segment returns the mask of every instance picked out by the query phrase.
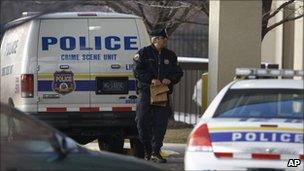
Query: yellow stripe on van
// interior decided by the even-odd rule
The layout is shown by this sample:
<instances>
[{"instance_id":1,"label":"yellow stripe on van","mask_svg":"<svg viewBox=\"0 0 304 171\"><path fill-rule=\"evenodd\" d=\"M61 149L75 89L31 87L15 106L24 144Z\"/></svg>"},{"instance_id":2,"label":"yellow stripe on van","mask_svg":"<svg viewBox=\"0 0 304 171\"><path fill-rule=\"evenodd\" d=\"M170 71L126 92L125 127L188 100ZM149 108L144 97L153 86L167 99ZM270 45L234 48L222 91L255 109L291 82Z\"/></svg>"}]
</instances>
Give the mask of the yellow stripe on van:
<instances>
[{"instance_id":1,"label":"yellow stripe on van","mask_svg":"<svg viewBox=\"0 0 304 171\"><path fill-rule=\"evenodd\" d=\"M91 78L95 79L95 77L114 77L128 77L132 79L133 78L134 80L134 76L133 73L110 73L106 72L108 73L96 73L90 74L78 73L74 73L74 79L77 80L90 80ZM53 80L53 73L41 73L39 74L38 75L38 80Z\"/></svg>"},{"instance_id":2,"label":"yellow stripe on van","mask_svg":"<svg viewBox=\"0 0 304 171\"><path fill-rule=\"evenodd\" d=\"M211 131L285 131L300 132L304 132L304 129L302 128L278 128L264 127L258 128L260 127L216 127L212 128L207 128Z\"/></svg>"}]
</instances>

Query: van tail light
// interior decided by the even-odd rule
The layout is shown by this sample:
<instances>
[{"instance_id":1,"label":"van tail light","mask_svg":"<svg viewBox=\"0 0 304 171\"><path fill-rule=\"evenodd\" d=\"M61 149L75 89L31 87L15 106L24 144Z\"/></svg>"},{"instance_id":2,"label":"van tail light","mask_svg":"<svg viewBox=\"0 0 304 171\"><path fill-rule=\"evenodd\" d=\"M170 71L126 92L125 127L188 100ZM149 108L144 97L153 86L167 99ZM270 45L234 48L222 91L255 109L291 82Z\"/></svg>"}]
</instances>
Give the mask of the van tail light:
<instances>
[{"instance_id":1,"label":"van tail light","mask_svg":"<svg viewBox=\"0 0 304 171\"><path fill-rule=\"evenodd\" d=\"M33 98L34 96L34 78L33 74L22 74L21 77L21 97L24 98Z\"/></svg>"},{"instance_id":2,"label":"van tail light","mask_svg":"<svg viewBox=\"0 0 304 171\"><path fill-rule=\"evenodd\" d=\"M187 150L192 151L198 151L202 152L202 151L206 152L210 152L213 151L210 137L207 124L204 124L200 126L193 130L189 137L188 136L188 141Z\"/></svg>"}]
</instances>

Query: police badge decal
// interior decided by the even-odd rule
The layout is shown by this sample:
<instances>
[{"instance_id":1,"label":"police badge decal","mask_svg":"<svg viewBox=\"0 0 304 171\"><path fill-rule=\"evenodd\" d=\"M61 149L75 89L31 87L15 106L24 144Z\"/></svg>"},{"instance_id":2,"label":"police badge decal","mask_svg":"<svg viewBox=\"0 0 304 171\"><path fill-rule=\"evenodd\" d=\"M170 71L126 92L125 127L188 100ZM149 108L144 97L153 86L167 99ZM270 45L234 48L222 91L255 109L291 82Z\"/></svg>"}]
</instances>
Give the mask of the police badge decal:
<instances>
[{"instance_id":1,"label":"police badge decal","mask_svg":"<svg viewBox=\"0 0 304 171\"><path fill-rule=\"evenodd\" d=\"M53 91L54 91L60 94L64 95L69 93L75 90L76 86L74 79L74 73L71 71L67 71L63 70L61 71L57 71L53 74L54 78L52 85Z\"/></svg>"}]
</instances>

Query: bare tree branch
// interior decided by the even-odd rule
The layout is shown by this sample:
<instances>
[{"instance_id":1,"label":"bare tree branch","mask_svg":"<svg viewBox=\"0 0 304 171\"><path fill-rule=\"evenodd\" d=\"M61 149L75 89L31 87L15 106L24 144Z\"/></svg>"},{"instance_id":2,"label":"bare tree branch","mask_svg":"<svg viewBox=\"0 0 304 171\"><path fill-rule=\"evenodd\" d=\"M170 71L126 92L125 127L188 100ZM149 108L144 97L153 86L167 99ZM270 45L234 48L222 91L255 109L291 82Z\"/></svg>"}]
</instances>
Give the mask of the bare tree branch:
<instances>
[{"instance_id":1,"label":"bare tree branch","mask_svg":"<svg viewBox=\"0 0 304 171\"><path fill-rule=\"evenodd\" d=\"M175 22L175 23L171 21L173 24L167 28L167 31L170 36L177 28L178 28L180 24L181 24L183 23L179 23ZM184 10L181 16L180 15L180 20L182 21L186 21L186 19L190 11L191 10L188 10L193 8L193 4L190 4L192 5L188 8L190 9L184 9Z\"/></svg>"},{"instance_id":2,"label":"bare tree branch","mask_svg":"<svg viewBox=\"0 0 304 171\"><path fill-rule=\"evenodd\" d=\"M267 33L278 26L286 22L293 21L298 19L304 16L304 14L301 15L293 17L287 17L280 21L272 25L267 28L266 33Z\"/></svg>"},{"instance_id":3,"label":"bare tree branch","mask_svg":"<svg viewBox=\"0 0 304 171\"><path fill-rule=\"evenodd\" d=\"M290 4L291 4L296 0L290 0L286 2L281 5L272 13L266 18L269 19L273 17L278 13L280 12L280 10L286 7Z\"/></svg>"},{"instance_id":4,"label":"bare tree branch","mask_svg":"<svg viewBox=\"0 0 304 171\"><path fill-rule=\"evenodd\" d=\"M185 23L198 24L203 24L198 22L192 21L196 13L204 11L208 11L209 7L208 6L209 0L195 1L186 1L164 0L153 1L135 0L122 1L104 0L96 0L92 1L83 1L87 5L99 5L98 2L105 2L105 5L116 12L125 13L132 13L142 17L144 22L149 32L157 27L167 27L167 32L170 36L181 24ZM204 7L204 10L199 9Z\"/></svg>"},{"instance_id":5,"label":"bare tree branch","mask_svg":"<svg viewBox=\"0 0 304 171\"><path fill-rule=\"evenodd\" d=\"M148 31L152 31L150 30L149 29L153 27L152 23L148 20L146 14L145 15L144 10L142 4L137 3L137 5L141 14L140 16L144 17L143 18L144 23L148 26Z\"/></svg>"},{"instance_id":6,"label":"bare tree branch","mask_svg":"<svg viewBox=\"0 0 304 171\"><path fill-rule=\"evenodd\" d=\"M168 18L173 18L176 14L178 11L178 9L171 9L170 14L169 12Z\"/></svg>"},{"instance_id":7,"label":"bare tree branch","mask_svg":"<svg viewBox=\"0 0 304 171\"><path fill-rule=\"evenodd\" d=\"M207 1L203 2L202 1L201 9L208 17L209 15L209 5Z\"/></svg>"},{"instance_id":8,"label":"bare tree branch","mask_svg":"<svg viewBox=\"0 0 304 171\"><path fill-rule=\"evenodd\" d=\"M271 6L273 1L271 0L266 0L262 1L262 10L263 14L262 18L263 20L267 20L267 19L271 12Z\"/></svg>"},{"instance_id":9,"label":"bare tree branch","mask_svg":"<svg viewBox=\"0 0 304 171\"><path fill-rule=\"evenodd\" d=\"M120 1L120 3L119 4L125 8L128 9L133 12L133 14L140 16L140 11L128 3L128 4L124 1ZM117 3L119 2L114 2Z\"/></svg>"},{"instance_id":10,"label":"bare tree branch","mask_svg":"<svg viewBox=\"0 0 304 171\"><path fill-rule=\"evenodd\" d=\"M157 27L161 21L165 21L164 18L164 11L166 10L160 10L162 9L158 8L159 12L158 11L158 16L156 21L154 27ZM159 5L163 5L160 1L158 4Z\"/></svg>"},{"instance_id":11,"label":"bare tree branch","mask_svg":"<svg viewBox=\"0 0 304 171\"><path fill-rule=\"evenodd\" d=\"M262 28L261 35L262 41L266 33L265 30L266 32L269 20L268 18L270 14L271 10L271 6L273 1L271 0L266 0L262 1L262 10L263 14L262 21Z\"/></svg>"},{"instance_id":12,"label":"bare tree branch","mask_svg":"<svg viewBox=\"0 0 304 171\"><path fill-rule=\"evenodd\" d=\"M114 2L109 0L107 1L106 2L107 6L108 6L113 9L113 10L117 12L122 13L124 12L123 8L122 8Z\"/></svg>"},{"instance_id":13,"label":"bare tree branch","mask_svg":"<svg viewBox=\"0 0 304 171\"><path fill-rule=\"evenodd\" d=\"M203 25L207 26L210 24L208 23L204 23L193 21L189 21L185 20L175 19L174 21L178 23L182 23L180 24L184 23L195 24L199 25Z\"/></svg>"}]
</instances>

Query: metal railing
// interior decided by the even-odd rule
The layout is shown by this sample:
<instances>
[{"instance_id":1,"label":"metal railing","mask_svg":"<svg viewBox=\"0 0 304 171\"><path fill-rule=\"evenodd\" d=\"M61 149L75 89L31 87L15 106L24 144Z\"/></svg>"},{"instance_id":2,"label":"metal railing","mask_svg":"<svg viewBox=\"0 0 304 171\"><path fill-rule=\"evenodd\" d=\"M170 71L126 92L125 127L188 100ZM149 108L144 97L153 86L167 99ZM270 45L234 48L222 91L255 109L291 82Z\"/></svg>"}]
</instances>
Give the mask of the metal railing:
<instances>
[{"instance_id":1,"label":"metal railing","mask_svg":"<svg viewBox=\"0 0 304 171\"><path fill-rule=\"evenodd\" d=\"M177 121L183 122L191 124L196 124L198 120L199 116L201 116L202 112L202 107L197 104L193 99L193 95L195 88L196 83L201 79L202 74L208 71L208 59L204 58L194 58L182 57L178 57L179 64L184 71L184 75L179 83L175 85L174 90L172 94L172 108L174 112L174 119ZM197 90L196 88L196 92L198 92Z\"/></svg>"},{"instance_id":2,"label":"metal railing","mask_svg":"<svg viewBox=\"0 0 304 171\"><path fill-rule=\"evenodd\" d=\"M185 24L185 25L184 29L179 29L174 32L169 38L168 44L168 48L172 50L179 56L199 57L206 58L208 57L208 26L204 26L189 24ZM192 29L190 28L194 27L197 29Z\"/></svg>"}]
</instances>

